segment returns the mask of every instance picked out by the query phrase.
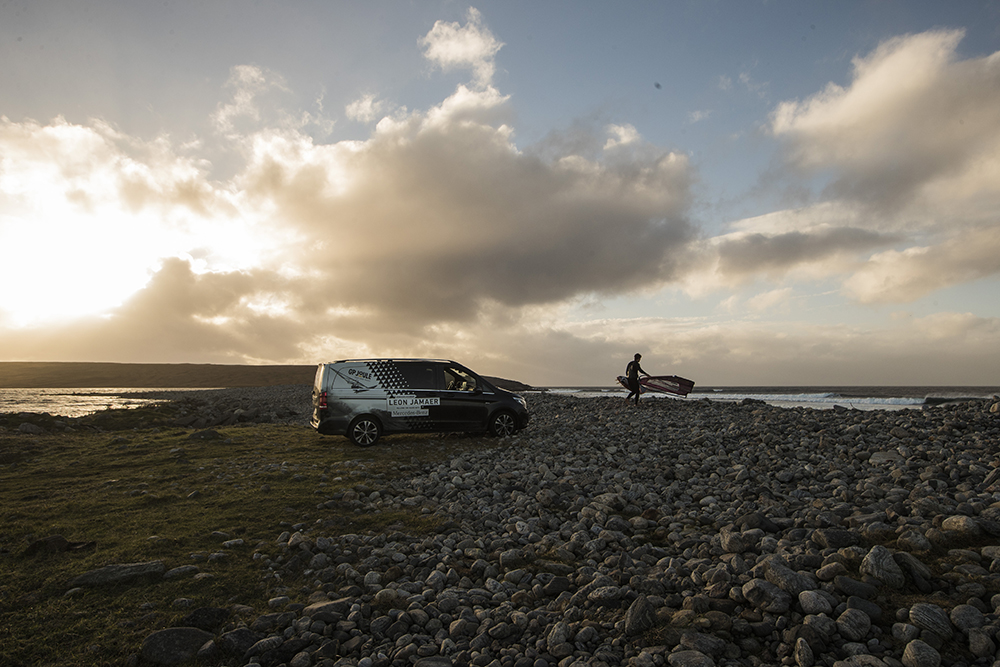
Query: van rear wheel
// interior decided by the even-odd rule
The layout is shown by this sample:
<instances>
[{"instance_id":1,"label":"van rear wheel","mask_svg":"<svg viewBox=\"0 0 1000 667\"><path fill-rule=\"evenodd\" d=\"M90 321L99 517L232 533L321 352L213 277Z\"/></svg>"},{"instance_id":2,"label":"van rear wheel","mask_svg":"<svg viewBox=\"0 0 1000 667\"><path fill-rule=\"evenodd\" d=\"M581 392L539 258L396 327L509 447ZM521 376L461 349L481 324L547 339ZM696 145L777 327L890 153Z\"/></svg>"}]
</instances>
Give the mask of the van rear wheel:
<instances>
[{"instance_id":1,"label":"van rear wheel","mask_svg":"<svg viewBox=\"0 0 1000 667\"><path fill-rule=\"evenodd\" d=\"M500 437L504 437L509 436L515 433L517 429L517 425L516 420L513 414L507 411L500 411L491 417L489 424L489 431L493 436Z\"/></svg>"},{"instance_id":2,"label":"van rear wheel","mask_svg":"<svg viewBox=\"0 0 1000 667\"><path fill-rule=\"evenodd\" d=\"M351 442L358 446L365 447L373 446L379 440L382 430L380 423L374 418L370 416L362 416L357 418L350 424L347 435Z\"/></svg>"}]
</instances>

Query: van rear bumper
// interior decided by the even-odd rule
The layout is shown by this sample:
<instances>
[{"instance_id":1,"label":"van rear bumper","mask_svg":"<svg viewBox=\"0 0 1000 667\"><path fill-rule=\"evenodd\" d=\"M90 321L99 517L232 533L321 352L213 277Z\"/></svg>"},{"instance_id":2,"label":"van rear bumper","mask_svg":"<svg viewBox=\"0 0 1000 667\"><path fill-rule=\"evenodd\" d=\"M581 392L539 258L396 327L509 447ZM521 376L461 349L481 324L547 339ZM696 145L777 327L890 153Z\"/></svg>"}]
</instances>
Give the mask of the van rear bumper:
<instances>
[{"instance_id":1,"label":"van rear bumper","mask_svg":"<svg viewBox=\"0 0 1000 667\"><path fill-rule=\"evenodd\" d=\"M325 417L314 413L310 423L313 428L319 433L323 435L346 435L348 431L349 421L343 417Z\"/></svg>"}]
</instances>

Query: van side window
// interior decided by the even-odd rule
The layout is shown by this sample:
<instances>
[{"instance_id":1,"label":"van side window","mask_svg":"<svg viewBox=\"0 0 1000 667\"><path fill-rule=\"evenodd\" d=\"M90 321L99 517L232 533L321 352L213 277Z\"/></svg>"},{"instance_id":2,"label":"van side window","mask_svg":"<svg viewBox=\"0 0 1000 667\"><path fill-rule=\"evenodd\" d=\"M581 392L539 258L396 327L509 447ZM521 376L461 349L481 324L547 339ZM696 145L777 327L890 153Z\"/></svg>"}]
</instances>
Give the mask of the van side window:
<instances>
[{"instance_id":1,"label":"van side window","mask_svg":"<svg viewBox=\"0 0 1000 667\"><path fill-rule=\"evenodd\" d=\"M445 387L446 390L461 391L466 391L470 392L475 391L477 385L475 377L461 369L449 366L444 369Z\"/></svg>"},{"instance_id":2,"label":"van side window","mask_svg":"<svg viewBox=\"0 0 1000 667\"><path fill-rule=\"evenodd\" d=\"M407 387L412 389L431 390L435 390L437 387L435 379L434 367L430 364L418 362L398 362L397 367L405 382Z\"/></svg>"}]
</instances>

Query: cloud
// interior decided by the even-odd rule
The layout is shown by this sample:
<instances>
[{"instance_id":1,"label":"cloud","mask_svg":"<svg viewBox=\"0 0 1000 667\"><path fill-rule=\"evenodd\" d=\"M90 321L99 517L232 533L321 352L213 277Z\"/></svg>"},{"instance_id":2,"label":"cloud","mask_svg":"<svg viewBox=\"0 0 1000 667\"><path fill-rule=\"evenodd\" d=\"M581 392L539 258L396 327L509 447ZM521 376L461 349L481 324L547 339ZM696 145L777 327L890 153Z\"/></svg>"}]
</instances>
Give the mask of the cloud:
<instances>
[{"instance_id":1,"label":"cloud","mask_svg":"<svg viewBox=\"0 0 1000 667\"><path fill-rule=\"evenodd\" d=\"M942 30L895 38L882 43L871 55L854 57L852 81L846 88L832 82L822 91L804 101L781 102L771 116L771 131L786 144L788 168L810 172L835 171L827 193L832 197L855 200L885 211L935 193L934 204L984 195L995 204L1000 193L1000 103L1000 53L960 61L955 52L964 31Z\"/></svg>"},{"instance_id":2,"label":"cloud","mask_svg":"<svg viewBox=\"0 0 1000 667\"><path fill-rule=\"evenodd\" d=\"M787 287L760 293L750 298L747 303L750 310L757 313L762 313L771 310L781 310L787 312L793 292L792 288Z\"/></svg>"},{"instance_id":3,"label":"cloud","mask_svg":"<svg viewBox=\"0 0 1000 667\"><path fill-rule=\"evenodd\" d=\"M833 82L808 99L782 102L771 113L770 130L782 143L782 174L795 188L812 181L824 182L819 203L734 224L734 232L714 240L721 274L751 278L759 271L777 278L785 269L820 269L819 274L841 274L844 293L863 303L905 303L947 287L998 275L1000 264L995 260L1000 226L1000 107L1000 52L961 60L955 52L964 31L939 30L887 39L871 53L853 58L851 80L845 87Z\"/></svg>"},{"instance_id":4,"label":"cloud","mask_svg":"<svg viewBox=\"0 0 1000 667\"><path fill-rule=\"evenodd\" d=\"M614 156L605 161L564 154L548 162L517 150L507 126L487 123L500 115L506 98L461 87L454 96L426 112L400 120L383 120L369 141L317 146L301 135L273 133L258 137L250 164L240 181L249 198L269 208L274 223L292 232L297 240L287 251L290 264L308 268L316 294L328 306L355 307L398 325L420 325L439 320L471 321L489 301L510 307L556 302L582 293L626 291L672 279L676 256L694 234L686 216L691 175L686 157L644 145L636 135L625 133L643 155L622 154L623 145L613 141Z\"/></svg>"},{"instance_id":5,"label":"cloud","mask_svg":"<svg viewBox=\"0 0 1000 667\"><path fill-rule=\"evenodd\" d=\"M491 84L495 70L495 56L503 45L483 23L481 13L474 8L469 8L467 15L467 23L463 26L456 22L437 21L427 35L420 40L426 58L445 70L456 68L467 68L472 70L475 84L479 87L486 87Z\"/></svg>"},{"instance_id":6,"label":"cloud","mask_svg":"<svg viewBox=\"0 0 1000 667\"><path fill-rule=\"evenodd\" d=\"M232 99L228 102L219 104L212 116L212 120L216 128L224 134L234 133L236 121L242 118L257 121L261 120L261 112L259 106L260 97L272 90L287 91L282 77L258 67L247 65L240 65L232 68L225 88L232 90Z\"/></svg>"},{"instance_id":7,"label":"cloud","mask_svg":"<svg viewBox=\"0 0 1000 667\"><path fill-rule=\"evenodd\" d=\"M748 71L744 71L739 74L738 79L741 84L750 92L756 94L759 98L763 98L767 97L769 88L769 82L756 82Z\"/></svg>"},{"instance_id":8,"label":"cloud","mask_svg":"<svg viewBox=\"0 0 1000 667\"><path fill-rule=\"evenodd\" d=\"M108 219L129 220L151 246L133 256L136 266L125 290L101 306L100 315L76 320L70 326L8 332L2 343L15 358L50 357L56 348L72 358L136 360L289 361L315 358L326 346L412 355L445 343L459 348L471 331L516 327L524 313L590 294L621 294L661 285L675 278L678 259L697 232L688 218L694 174L686 156L647 143L635 128L624 124L579 131L586 154L561 147L541 153L516 146L508 97L487 83L499 45L473 11L465 26L437 23L424 41L428 58L442 66L469 66L474 79L431 108L383 117L367 137L320 144L263 95L284 90L281 77L251 66L235 67L227 87L233 97L214 113L214 121L243 161L226 181L213 180L206 160L179 157L168 136L147 144L102 127L6 123L9 142L37 152L37 165L58 197L34 202L52 216L56 200L66 209L93 209L93 224L74 251L117 272L113 256L99 248ZM30 173L28 157L8 152L2 214L12 215L16 180ZM355 117L374 119L379 101L367 96L348 109ZM55 153L38 141L50 135L62 135ZM0 297L0 308L11 312L11 303Z\"/></svg>"},{"instance_id":9,"label":"cloud","mask_svg":"<svg viewBox=\"0 0 1000 667\"><path fill-rule=\"evenodd\" d=\"M607 129L609 135L604 147L605 150L610 150L620 146L625 146L636 143L641 141L641 136L634 126L630 125L610 125Z\"/></svg>"},{"instance_id":10,"label":"cloud","mask_svg":"<svg viewBox=\"0 0 1000 667\"><path fill-rule=\"evenodd\" d=\"M28 359L146 361L180 362L195 359L216 362L245 362L293 358L299 353L297 344L303 334L294 319L274 315L248 307L253 299L267 293L291 299L288 280L265 271L243 271L194 273L188 260L168 258L145 286L112 312L99 316L80 317L69 326L50 326L42 328L9 329L0 333L0 340L12 358Z\"/></svg>"},{"instance_id":11,"label":"cloud","mask_svg":"<svg viewBox=\"0 0 1000 667\"><path fill-rule=\"evenodd\" d=\"M720 272L725 275L737 277L760 273L782 273L797 265L815 263L821 260L844 254L851 254L891 244L896 239L863 229L848 227L839 227L800 232L794 231L777 234L745 233L723 237L716 242Z\"/></svg>"},{"instance_id":12,"label":"cloud","mask_svg":"<svg viewBox=\"0 0 1000 667\"><path fill-rule=\"evenodd\" d=\"M376 119L384 107L384 103L376 98L375 94L367 94L347 106L345 112L349 119L368 123Z\"/></svg>"},{"instance_id":13,"label":"cloud","mask_svg":"<svg viewBox=\"0 0 1000 667\"><path fill-rule=\"evenodd\" d=\"M689 246L678 271L677 285L694 298L764 280L779 284L795 281L813 282L845 279L865 263L873 252L896 246L909 238L900 232L879 230L858 208L841 202L825 202L811 206L781 210L732 222L725 233L700 239ZM728 301L732 309L739 300Z\"/></svg>"},{"instance_id":14,"label":"cloud","mask_svg":"<svg viewBox=\"0 0 1000 667\"><path fill-rule=\"evenodd\" d=\"M0 307L8 312L9 321L20 326L65 319L114 307L149 280L148 269L165 255L186 253L204 243L216 245L211 255L218 261L237 265L235 253L252 262L254 244L268 245L266 240L253 235L252 220L240 219L231 193L209 181L203 159L188 154L189 148L176 148L165 135L146 142L126 135L98 120L85 127L57 118L45 125L29 120L18 123L0 117L0 284L18 287L0 291ZM235 223L244 234L233 234Z\"/></svg>"},{"instance_id":15,"label":"cloud","mask_svg":"<svg viewBox=\"0 0 1000 667\"><path fill-rule=\"evenodd\" d=\"M1000 273L1000 226L965 231L936 246L911 247L901 251L891 250L876 254L844 283L847 292L862 303L900 303L911 302L936 290L985 278Z\"/></svg>"}]
</instances>

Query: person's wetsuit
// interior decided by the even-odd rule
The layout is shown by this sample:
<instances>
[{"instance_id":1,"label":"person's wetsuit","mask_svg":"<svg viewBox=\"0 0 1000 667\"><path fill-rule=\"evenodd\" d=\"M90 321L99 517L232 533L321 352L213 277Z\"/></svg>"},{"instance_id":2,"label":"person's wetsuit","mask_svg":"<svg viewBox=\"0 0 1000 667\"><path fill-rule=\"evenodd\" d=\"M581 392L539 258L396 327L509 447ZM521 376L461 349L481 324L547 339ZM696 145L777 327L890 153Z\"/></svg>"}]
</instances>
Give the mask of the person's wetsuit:
<instances>
[{"instance_id":1,"label":"person's wetsuit","mask_svg":"<svg viewBox=\"0 0 1000 667\"><path fill-rule=\"evenodd\" d=\"M627 401L631 399L634 394L635 397L635 403L638 404L641 391L639 380L639 374L648 375L641 367L638 360L633 360L627 365L626 373L630 392L626 399Z\"/></svg>"}]
</instances>

